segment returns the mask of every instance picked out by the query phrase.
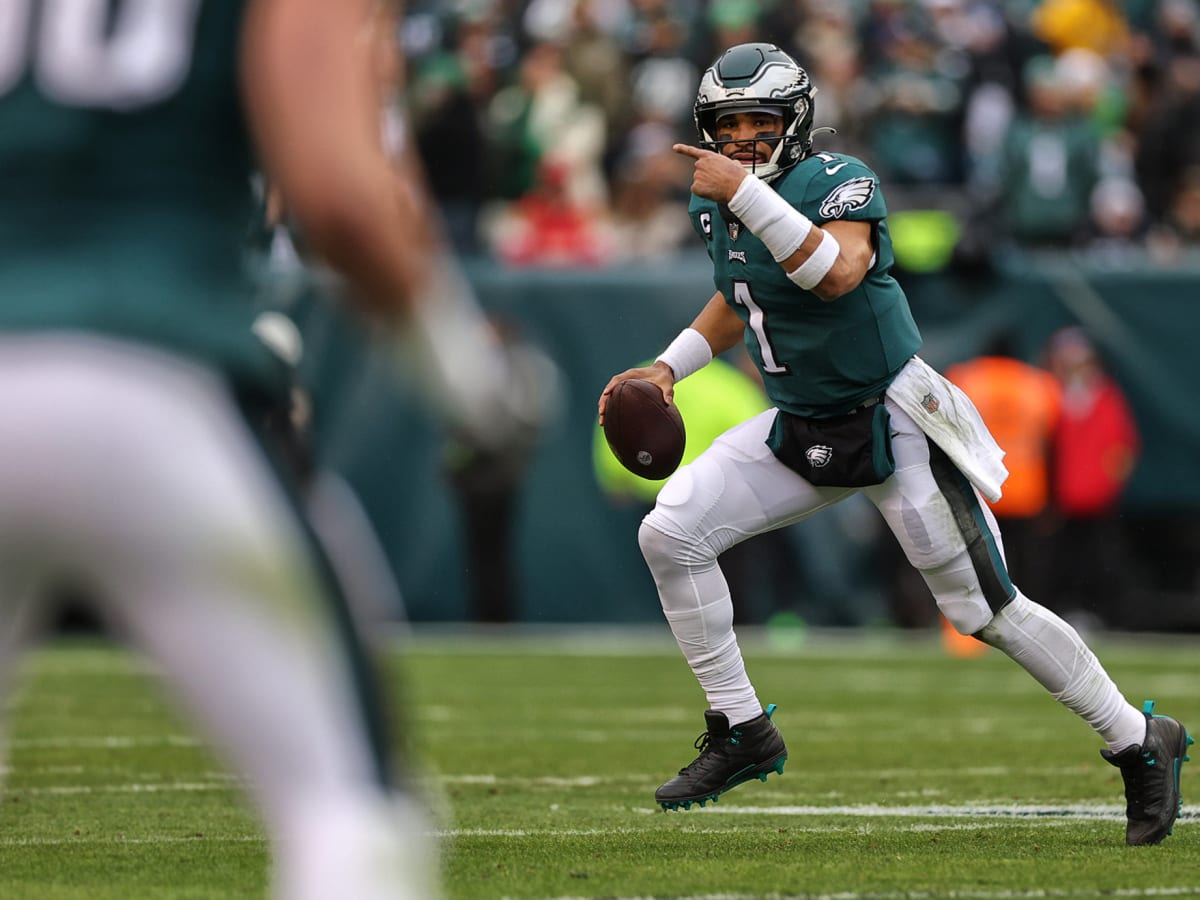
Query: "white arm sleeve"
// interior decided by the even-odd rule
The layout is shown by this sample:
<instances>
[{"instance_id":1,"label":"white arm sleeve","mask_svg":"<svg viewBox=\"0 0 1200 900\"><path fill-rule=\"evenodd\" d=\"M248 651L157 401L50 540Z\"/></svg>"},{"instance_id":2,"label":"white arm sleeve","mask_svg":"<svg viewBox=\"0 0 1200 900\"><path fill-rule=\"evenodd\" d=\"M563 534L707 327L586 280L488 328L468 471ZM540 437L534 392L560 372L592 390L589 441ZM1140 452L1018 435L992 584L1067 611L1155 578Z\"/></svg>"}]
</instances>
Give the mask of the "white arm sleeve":
<instances>
[{"instance_id":1,"label":"white arm sleeve","mask_svg":"<svg viewBox=\"0 0 1200 900\"><path fill-rule=\"evenodd\" d=\"M741 220L743 224L763 242L777 262L781 262L793 254L804 241L813 227L811 220L781 197L772 189L755 176L747 174L730 200L728 205L731 212Z\"/></svg>"}]
</instances>

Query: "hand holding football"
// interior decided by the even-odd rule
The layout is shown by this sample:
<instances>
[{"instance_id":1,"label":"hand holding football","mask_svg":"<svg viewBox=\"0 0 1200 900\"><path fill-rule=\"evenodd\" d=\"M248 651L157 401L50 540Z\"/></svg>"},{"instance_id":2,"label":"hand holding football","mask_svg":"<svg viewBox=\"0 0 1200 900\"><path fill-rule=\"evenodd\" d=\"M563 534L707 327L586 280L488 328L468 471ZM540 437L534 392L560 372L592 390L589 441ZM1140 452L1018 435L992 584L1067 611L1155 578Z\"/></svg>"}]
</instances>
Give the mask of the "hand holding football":
<instances>
[{"instance_id":1,"label":"hand holding football","mask_svg":"<svg viewBox=\"0 0 1200 900\"><path fill-rule=\"evenodd\" d=\"M608 444L618 461L628 470L649 480L661 480L673 473L682 459L686 440L684 422L676 406L666 402L659 387L646 380L628 379L617 383L608 398L604 414L603 430Z\"/></svg>"}]
</instances>

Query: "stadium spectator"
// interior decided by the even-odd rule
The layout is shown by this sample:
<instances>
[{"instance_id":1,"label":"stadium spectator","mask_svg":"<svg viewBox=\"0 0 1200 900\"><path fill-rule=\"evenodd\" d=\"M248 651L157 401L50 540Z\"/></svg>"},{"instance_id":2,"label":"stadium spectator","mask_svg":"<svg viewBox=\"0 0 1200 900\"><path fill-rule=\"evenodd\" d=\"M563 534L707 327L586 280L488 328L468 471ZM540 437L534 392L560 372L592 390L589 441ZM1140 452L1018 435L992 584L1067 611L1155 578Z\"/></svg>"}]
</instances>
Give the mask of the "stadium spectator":
<instances>
[{"instance_id":1,"label":"stadium spectator","mask_svg":"<svg viewBox=\"0 0 1200 900\"><path fill-rule=\"evenodd\" d=\"M1090 200L1091 237L1087 247L1087 259L1095 265L1111 268L1125 268L1141 264L1145 258L1147 235L1144 198L1136 183L1129 178L1114 176L1101 180L1093 190Z\"/></svg>"},{"instance_id":2,"label":"stadium spectator","mask_svg":"<svg viewBox=\"0 0 1200 900\"><path fill-rule=\"evenodd\" d=\"M1007 237L1021 246L1070 246L1087 240L1090 195L1099 177L1099 137L1091 125L1079 115L1075 101L1053 59L1039 56L1026 65L1024 73L1030 108L1018 114L1007 136L1001 180L1001 206Z\"/></svg>"},{"instance_id":3,"label":"stadium spectator","mask_svg":"<svg viewBox=\"0 0 1200 900\"><path fill-rule=\"evenodd\" d=\"M1117 83L1115 74L1106 59L1094 51L1082 48L1074 48L1063 53L1055 59L1055 72L1067 97L1068 105L1074 108L1079 117L1091 124L1108 152L1121 154L1118 160L1102 160L1102 164L1111 167L1115 165L1128 166L1122 131L1128 112L1128 99Z\"/></svg>"},{"instance_id":4,"label":"stadium spectator","mask_svg":"<svg viewBox=\"0 0 1200 900\"><path fill-rule=\"evenodd\" d=\"M723 48L760 39L763 35L764 4L754 0L712 0L705 14L705 21L707 25L707 39L702 58L711 58Z\"/></svg>"},{"instance_id":5,"label":"stadium spectator","mask_svg":"<svg viewBox=\"0 0 1200 900\"><path fill-rule=\"evenodd\" d=\"M457 502L469 587L468 613L472 621L491 624L518 622L522 616L522 582L517 543L522 494L543 428L559 414L561 373L552 359L523 335L514 321L493 315L490 320L495 339L507 357L518 401L510 408L516 425L506 429L503 441L483 440L468 430L451 430L444 455L445 470Z\"/></svg>"},{"instance_id":6,"label":"stadium spectator","mask_svg":"<svg viewBox=\"0 0 1200 900\"><path fill-rule=\"evenodd\" d=\"M581 101L580 87L565 66L563 47L547 40L533 45L521 56L515 80L503 87L492 97L488 108L489 148L497 178L496 187L500 199L517 200L535 189L547 163L554 167L571 202L596 207L604 205L607 192L599 162L606 146L604 115L599 108Z\"/></svg>"},{"instance_id":7,"label":"stadium spectator","mask_svg":"<svg viewBox=\"0 0 1200 900\"><path fill-rule=\"evenodd\" d=\"M1082 328L1072 327L1055 332L1047 346L1047 365L1062 387L1062 413L1054 435L1052 501L1058 519L1056 532L1052 534L1053 589L1049 594L1056 611L1069 616L1085 615L1104 625L1124 625L1132 584L1129 558L1117 507L1140 454L1139 428L1122 390L1105 369L1093 342Z\"/></svg>"},{"instance_id":8,"label":"stadium spectator","mask_svg":"<svg viewBox=\"0 0 1200 900\"><path fill-rule=\"evenodd\" d=\"M864 53L867 62L865 75L880 94L870 120L871 161L897 185L957 185L963 181L962 125L966 99L966 77L970 70L960 49L944 44L924 4L875 3L882 15L874 21Z\"/></svg>"},{"instance_id":9,"label":"stadium spectator","mask_svg":"<svg viewBox=\"0 0 1200 900\"><path fill-rule=\"evenodd\" d=\"M1005 452L1005 465L1009 472L1001 498L988 502L1001 527L1006 567L1030 596L1050 597L1050 563L1044 547L1050 527L1046 519L1050 504L1051 482L1050 470L1052 442L1060 411L1060 387L1052 373L1017 358L1008 334L1001 334L992 340L981 355L946 369L946 377L961 388L973 402L996 441Z\"/></svg>"},{"instance_id":10,"label":"stadium spectator","mask_svg":"<svg viewBox=\"0 0 1200 900\"><path fill-rule=\"evenodd\" d=\"M687 56L685 47L688 35L687 25L675 11L666 6L650 7L641 24L639 41L632 54L629 79L630 89L629 103L637 121L652 120L680 127L690 118L691 96L686 86L694 82L698 74L695 64Z\"/></svg>"},{"instance_id":11,"label":"stadium spectator","mask_svg":"<svg viewBox=\"0 0 1200 900\"><path fill-rule=\"evenodd\" d=\"M732 600L717 558L734 543L803 519L860 492L874 503L955 629L1003 651L1106 742L1101 755L1120 770L1127 788L1127 844L1157 844L1169 834L1180 809L1178 772L1190 740L1181 723L1131 706L1071 625L1021 592L1011 581L999 550L999 528L980 497L997 500L1005 477L1000 451L967 397L915 355L922 342L902 289L892 275L885 202L875 172L856 159L812 148L814 89L805 70L773 44L752 43L729 48L704 74L695 101L699 146L677 145L695 163L689 216L712 261L716 292L653 364L614 374L597 401L601 422L613 387L629 377L649 380L670 400L675 385L742 341L751 352L774 407L734 427L668 481L639 530L639 543L656 584L665 618L709 705L698 756L655 792L663 809L691 808L741 783L781 771L789 751L747 673L733 624Z\"/></svg>"},{"instance_id":12,"label":"stadium spectator","mask_svg":"<svg viewBox=\"0 0 1200 900\"><path fill-rule=\"evenodd\" d=\"M677 137L674 129L664 123L647 121L632 129L619 155L614 174L609 229L613 261L653 261L665 259L676 253L692 236L686 217L679 212L680 195L686 190L687 168L671 148Z\"/></svg>"},{"instance_id":13,"label":"stadium spectator","mask_svg":"<svg viewBox=\"0 0 1200 900\"><path fill-rule=\"evenodd\" d=\"M962 142L964 161L964 178L969 200L979 206L994 200L999 190L1005 137L1023 96L1020 72L1026 50L1010 22L998 9L981 4L973 7L972 27L962 39L971 68L966 80Z\"/></svg>"},{"instance_id":14,"label":"stadium spectator","mask_svg":"<svg viewBox=\"0 0 1200 900\"><path fill-rule=\"evenodd\" d=\"M1178 192L1172 200L1168 210L1166 225L1176 239L1193 247L1200 246L1200 164L1186 168L1180 179Z\"/></svg>"},{"instance_id":15,"label":"stadium spectator","mask_svg":"<svg viewBox=\"0 0 1200 900\"><path fill-rule=\"evenodd\" d=\"M865 66L854 19L848 6L840 3L821 3L814 6L796 31L795 45L804 48L809 69L822 85L822 125L835 129L840 144L851 154L861 157L868 156L868 139L873 115L879 102L879 91L864 75Z\"/></svg>"},{"instance_id":16,"label":"stadium spectator","mask_svg":"<svg viewBox=\"0 0 1200 900\"><path fill-rule=\"evenodd\" d=\"M631 74L628 60L619 40L620 17L613 12L621 5L603 0L554 0L540 5L565 7L572 12L564 32L556 37L564 47L564 57L567 70L579 85L581 101L602 111L605 122L605 131L609 148L618 141L628 126L633 113L629 103Z\"/></svg>"},{"instance_id":17,"label":"stadium spectator","mask_svg":"<svg viewBox=\"0 0 1200 900\"><path fill-rule=\"evenodd\" d=\"M509 265L523 267L589 268L599 266L610 259L613 251L611 239L605 230L606 220L592 207L579 201L571 192L569 166L566 162L543 158L538 165L538 171L531 188L514 202L493 208L486 217L483 226L483 234L495 258Z\"/></svg>"},{"instance_id":18,"label":"stadium spectator","mask_svg":"<svg viewBox=\"0 0 1200 900\"><path fill-rule=\"evenodd\" d=\"M284 900L429 898L437 895L421 807L394 776L384 707L364 630L309 526L305 474L292 468L289 390L296 346L286 326L262 329L241 248L253 215L251 127L262 162L313 251L353 286L343 297L388 336L445 419L479 434L493 433L508 383L503 364L483 339L484 319L449 257L413 161L391 162L383 144L379 61L392 52L393 6L373 0L207 0L203 3L123 4L104 30L93 27L108 6L40 3L9 37L5 76L0 85L0 295L0 410L6 426L0 436L1 666L9 675L45 610L40 590L66 575L99 605L109 622L149 655L208 738L228 756L264 819L273 860L273 894ZM82 40L66 66L49 34Z\"/></svg>"},{"instance_id":19,"label":"stadium spectator","mask_svg":"<svg viewBox=\"0 0 1200 900\"><path fill-rule=\"evenodd\" d=\"M1030 12L1030 22L1033 34L1059 54L1074 48L1084 48L1106 56L1123 53L1127 48L1130 30L1121 6L1112 0L1042 0Z\"/></svg>"},{"instance_id":20,"label":"stadium spectator","mask_svg":"<svg viewBox=\"0 0 1200 900\"><path fill-rule=\"evenodd\" d=\"M449 22L451 48L428 55L411 77L409 113L417 148L425 160L436 160L436 165L428 166L430 187L437 199L450 238L458 250L472 255L481 251L478 219L481 210L492 194L495 174L489 163L489 155L479 152L488 142L487 109L501 79L492 45L491 23L489 17L462 15Z\"/></svg>"}]
</instances>

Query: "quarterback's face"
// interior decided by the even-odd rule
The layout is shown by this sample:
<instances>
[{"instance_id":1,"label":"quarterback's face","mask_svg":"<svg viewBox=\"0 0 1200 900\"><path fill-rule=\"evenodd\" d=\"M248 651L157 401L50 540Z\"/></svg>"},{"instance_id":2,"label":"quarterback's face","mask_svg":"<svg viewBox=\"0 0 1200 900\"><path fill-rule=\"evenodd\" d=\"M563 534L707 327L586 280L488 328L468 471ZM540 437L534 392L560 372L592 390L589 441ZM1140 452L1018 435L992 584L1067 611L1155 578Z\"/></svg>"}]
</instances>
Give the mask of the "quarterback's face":
<instances>
[{"instance_id":1,"label":"quarterback's face","mask_svg":"<svg viewBox=\"0 0 1200 900\"><path fill-rule=\"evenodd\" d=\"M774 150L775 141L769 139L782 137L783 131L783 117L760 111L729 113L722 116L717 121L715 138L722 153L744 165L758 165L768 162Z\"/></svg>"}]
</instances>

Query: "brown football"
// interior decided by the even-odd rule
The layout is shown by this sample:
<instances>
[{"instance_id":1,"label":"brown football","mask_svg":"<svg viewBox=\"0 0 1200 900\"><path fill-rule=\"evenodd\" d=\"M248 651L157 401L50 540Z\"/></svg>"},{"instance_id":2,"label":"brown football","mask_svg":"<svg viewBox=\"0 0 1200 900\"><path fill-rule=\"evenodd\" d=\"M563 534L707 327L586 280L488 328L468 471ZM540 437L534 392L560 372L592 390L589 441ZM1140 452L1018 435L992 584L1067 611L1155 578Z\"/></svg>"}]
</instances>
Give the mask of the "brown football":
<instances>
[{"instance_id":1,"label":"brown football","mask_svg":"<svg viewBox=\"0 0 1200 900\"><path fill-rule=\"evenodd\" d=\"M686 437L683 419L675 405L666 403L660 389L649 381L627 378L614 388L607 401L603 428L608 445L620 463L633 473L651 480L660 480L672 474L679 465L684 452Z\"/></svg>"}]
</instances>

